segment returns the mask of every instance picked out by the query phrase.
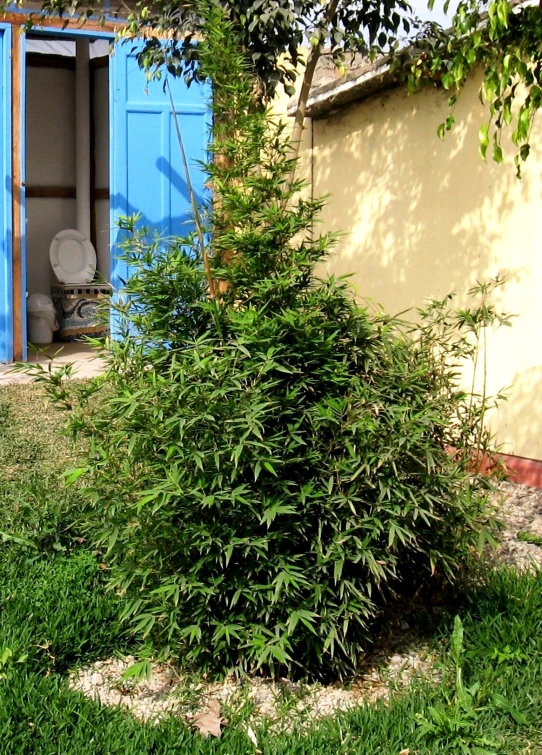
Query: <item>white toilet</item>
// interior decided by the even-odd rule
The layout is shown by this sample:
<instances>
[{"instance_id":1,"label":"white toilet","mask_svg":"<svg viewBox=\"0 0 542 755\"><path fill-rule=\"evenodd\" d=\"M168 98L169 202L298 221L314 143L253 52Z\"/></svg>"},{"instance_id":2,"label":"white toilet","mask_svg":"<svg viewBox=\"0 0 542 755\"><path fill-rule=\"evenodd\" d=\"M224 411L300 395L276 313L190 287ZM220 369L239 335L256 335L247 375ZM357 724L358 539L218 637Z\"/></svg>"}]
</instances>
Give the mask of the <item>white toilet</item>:
<instances>
[{"instance_id":1,"label":"white toilet","mask_svg":"<svg viewBox=\"0 0 542 755\"><path fill-rule=\"evenodd\" d=\"M67 229L56 234L50 246L50 262L58 281L62 284L71 286L91 283L94 278L96 270L96 252L90 240L78 230L72 229Z\"/></svg>"},{"instance_id":2,"label":"white toilet","mask_svg":"<svg viewBox=\"0 0 542 755\"><path fill-rule=\"evenodd\" d=\"M60 341L75 340L82 335L94 335L100 332L100 327L96 321L96 306L100 298L111 296L111 287L107 284L92 284L96 271L96 252L91 242L84 234L74 229L67 229L57 233L50 245L50 262L58 282L51 287L51 297L42 293L34 293L27 298L27 312L28 340L34 344L50 344L53 340L53 333L58 330Z\"/></svg>"},{"instance_id":3,"label":"white toilet","mask_svg":"<svg viewBox=\"0 0 542 755\"><path fill-rule=\"evenodd\" d=\"M58 340L63 341L79 340L87 336L96 337L107 337L109 329L100 313L98 304L105 299L109 300L112 292L110 284L94 281L96 270L97 256L91 241L80 231L73 229L67 229L56 234L50 246L50 262L56 277L59 282L51 286L51 295L57 312L59 323Z\"/></svg>"}]
</instances>

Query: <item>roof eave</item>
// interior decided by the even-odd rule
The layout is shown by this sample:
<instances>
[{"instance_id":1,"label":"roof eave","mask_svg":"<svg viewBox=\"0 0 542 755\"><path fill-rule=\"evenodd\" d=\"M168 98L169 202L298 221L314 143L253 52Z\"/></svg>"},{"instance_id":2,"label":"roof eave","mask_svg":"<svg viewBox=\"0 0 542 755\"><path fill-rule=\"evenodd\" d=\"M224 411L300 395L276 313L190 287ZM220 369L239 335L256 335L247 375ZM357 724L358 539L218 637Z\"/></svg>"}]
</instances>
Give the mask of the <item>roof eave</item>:
<instances>
[{"instance_id":1,"label":"roof eave","mask_svg":"<svg viewBox=\"0 0 542 755\"><path fill-rule=\"evenodd\" d=\"M314 90L307 103L306 117L317 118L323 116L331 111L336 110L352 102L360 100L396 84L396 77L390 70L390 64L389 59L384 59L369 67L363 71L349 74L342 80L338 82L332 82ZM290 108L295 113L295 107Z\"/></svg>"},{"instance_id":2,"label":"roof eave","mask_svg":"<svg viewBox=\"0 0 542 755\"><path fill-rule=\"evenodd\" d=\"M390 57L383 57L372 64L349 72L343 79L330 82L313 90L307 103L306 117L315 118L321 117L352 102L363 99L375 93L391 87L397 84L397 79L390 71ZM510 0L510 5L515 13L522 8L535 4L539 0ZM293 100L287 111L289 115L295 115L296 109L296 104ZM482 24L486 22L487 14L483 13L481 17Z\"/></svg>"}]
</instances>

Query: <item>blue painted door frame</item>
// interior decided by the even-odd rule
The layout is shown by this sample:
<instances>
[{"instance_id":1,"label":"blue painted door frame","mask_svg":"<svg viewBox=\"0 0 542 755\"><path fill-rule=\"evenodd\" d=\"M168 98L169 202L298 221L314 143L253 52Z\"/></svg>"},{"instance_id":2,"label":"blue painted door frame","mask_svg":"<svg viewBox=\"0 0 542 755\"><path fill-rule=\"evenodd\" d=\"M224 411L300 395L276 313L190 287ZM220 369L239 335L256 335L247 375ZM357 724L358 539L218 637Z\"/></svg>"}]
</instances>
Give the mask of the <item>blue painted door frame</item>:
<instances>
[{"instance_id":1,"label":"blue painted door frame","mask_svg":"<svg viewBox=\"0 0 542 755\"><path fill-rule=\"evenodd\" d=\"M21 131L20 136L21 153L19 157L20 161L20 168L21 184L19 188L20 220L21 236L19 241L20 245L21 264L21 279L18 284L15 280L13 285L21 285L20 299L22 303L21 322L22 332L22 352L20 357L23 361L27 360L28 353L27 336L26 338L27 328L26 295L27 290L26 277L27 264L26 245L26 67L25 63L26 45L26 38L25 34L20 34L19 43L22 63L21 67L20 96L20 114L19 119Z\"/></svg>"},{"instance_id":2,"label":"blue painted door frame","mask_svg":"<svg viewBox=\"0 0 542 755\"><path fill-rule=\"evenodd\" d=\"M0 362L10 362L13 358L12 285L12 210L11 195L12 177L11 154L11 126L12 122L11 111L11 26L4 24L0 24L0 170L2 178L2 190L0 190Z\"/></svg>"},{"instance_id":3,"label":"blue painted door frame","mask_svg":"<svg viewBox=\"0 0 542 755\"><path fill-rule=\"evenodd\" d=\"M129 273L119 258L120 233L117 227L118 217L140 213L140 223L165 236L187 234L190 221L190 204L169 95L162 81L148 81L136 61L137 44L132 40L116 46L109 65L110 107L109 141L110 145L110 261L110 280L117 291ZM0 87L0 120L2 131L0 150L0 165L4 172L4 191L0 193L0 234L4 241L0 257L0 362L11 362L13 354L13 332L11 240L11 161L10 26L0 24ZM204 196L204 175L194 163L205 158L207 146L209 119L205 88L195 85L188 88L182 79L170 79L170 85L188 159L192 166L191 177L198 199ZM35 28L39 33L55 37L114 38L111 34L69 29ZM25 241L22 237L23 279L23 295L26 290ZM23 311L23 343L26 348L26 317ZM24 107L21 123L24 159ZM24 186L22 228L24 237Z\"/></svg>"},{"instance_id":4,"label":"blue painted door frame","mask_svg":"<svg viewBox=\"0 0 542 755\"><path fill-rule=\"evenodd\" d=\"M26 36L21 34L21 54L23 62L21 69L21 81L20 85L22 106L22 110L20 115L21 173L22 184L20 188L21 222L21 236L20 240L21 258L21 279L20 284L22 291L21 299L23 304L23 310L20 318L22 330L21 338L22 348L21 360L26 361L28 355L27 338L26 293L27 289L26 278L26 204L25 181L26 167L25 163L26 147L25 139L26 131L26 110L25 106L26 92L26 68L24 64L26 43ZM52 27L36 27L31 30L45 36L57 37L102 38L111 39L115 38L111 33L93 32L82 30L67 29L65 30ZM8 331L11 345L11 350L4 360L0 354L0 363L4 361L11 362L13 358L13 305L11 300L8 316ZM10 135L11 133L11 115L10 117ZM9 64L6 69L10 70Z\"/></svg>"}]
</instances>

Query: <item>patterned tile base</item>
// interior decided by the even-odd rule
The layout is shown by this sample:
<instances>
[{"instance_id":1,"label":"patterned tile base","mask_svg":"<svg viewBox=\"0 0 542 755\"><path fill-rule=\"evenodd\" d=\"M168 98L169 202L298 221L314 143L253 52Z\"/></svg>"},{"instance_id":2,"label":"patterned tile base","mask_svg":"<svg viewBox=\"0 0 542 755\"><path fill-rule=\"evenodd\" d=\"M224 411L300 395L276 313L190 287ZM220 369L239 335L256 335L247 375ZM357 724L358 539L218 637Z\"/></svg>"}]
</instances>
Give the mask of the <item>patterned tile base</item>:
<instances>
[{"instance_id":1,"label":"patterned tile base","mask_svg":"<svg viewBox=\"0 0 542 755\"><path fill-rule=\"evenodd\" d=\"M88 284L83 286L77 285L72 286L59 284L51 286L51 295L56 309L60 328L56 336L62 341L75 341L86 335L94 337L104 337L108 335L109 330L107 313L108 309L107 303L111 295L112 289L109 284Z\"/></svg>"}]
</instances>

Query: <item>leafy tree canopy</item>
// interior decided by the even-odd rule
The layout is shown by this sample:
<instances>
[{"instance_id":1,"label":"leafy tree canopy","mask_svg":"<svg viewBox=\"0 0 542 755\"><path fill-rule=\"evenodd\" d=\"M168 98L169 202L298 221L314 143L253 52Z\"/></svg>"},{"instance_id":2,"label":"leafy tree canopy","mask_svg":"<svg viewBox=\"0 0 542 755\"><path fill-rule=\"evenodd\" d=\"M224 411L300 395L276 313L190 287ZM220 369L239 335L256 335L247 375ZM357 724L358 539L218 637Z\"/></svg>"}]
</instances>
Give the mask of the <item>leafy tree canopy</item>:
<instances>
[{"instance_id":1,"label":"leafy tree canopy","mask_svg":"<svg viewBox=\"0 0 542 755\"><path fill-rule=\"evenodd\" d=\"M408 0L360 0L352 3L345 0L245 0L209 0L224 12L236 41L260 82L259 97L264 100L272 97L280 84L292 95L296 76L302 71L303 79L295 121L294 142L301 135L307 102L317 62L322 54L330 55L339 67L343 64L345 53L356 52L372 57L392 52L397 73L408 78L408 87L413 92L428 84L440 86L449 91L451 112L439 129L441 139L454 123L453 109L458 95L474 68L482 68L484 75L479 97L488 105L489 118L480 128L480 153L485 160L488 150L497 163L503 160L502 135L507 126L517 150L516 163L519 176L522 162L529 156L532 124L542 102L542 10L541 5L502 0L460 0L448 29L434 22L423 23L415 17ZM183 75L189 81L198 75L198 40L204 31L205 4L200 0L140 0L134 4L125 5L126 35L146 34L148 38L139 60L143 67L158 74L165 69L172 75ZM76 15L86 18L93 15L104 22L108 12L103 0L43 0L42 12L66 18ZM167 37L167 43L159 42L156 35ZM431 8L436 0L427 0Z\"/></svg>"},{"instance_id":2,"label":"leafy tree canopy","mask_svg":"<svg viewBox=\"0 0 542 755\"><path fill-rule=\"evenodd\" d=\"M390 49L399 41L399 36L410 31L410 7L407 0L359 0L353 3L342 0L331 0L327 3L317 0L262 0L235 2L228 0L211 0L211 4L220 7L230 23L237 42L246 53L248 61L262 82L264 95L272 95L280 81L290 91L296 75L295 68L304 61L299 48L307 45L331 52L338 62L347 51L380 52ZM205 26L203 3L199 0L161 0L151 3L147 0L139 0L126 13L127 33L139 35L142 31L167 35L169 42L165 45L150 37L141 62L151 69L166 64L169 73L194 77L198 56L196 43ZM43 10L49 14L65 16L69 14L95 14L104 19L104 0L69 0L43 0Z\"/></svg>"},{"instance_id":3,"label":"leafy tree canopy","mask_svg":"<svg viewBox=\"0 0 542 755\"><path fill-rule=\"evenodd\" d=\"M509 134L517 150L515 162L520 177L522 164L531 152L530 138L534 119L542 104L542 9L540 4L521 3L499 0L483 3L473 0L462 0L457 7L451 29L447 30L436 24L427 24L416 40L417 54L410 57L408 68L408 85L412 92L428 82L441 86L450 92L451 113L439 128L441 139L454 123L453 109L459 93L475 68L484 71L479 98L488 105L489 117L479 130L480 154L485 160L488 150L497 164L503 161L502 134ZM400 58L403 63L408 56L403 54Z\"/></svg>"}]
</instances>

